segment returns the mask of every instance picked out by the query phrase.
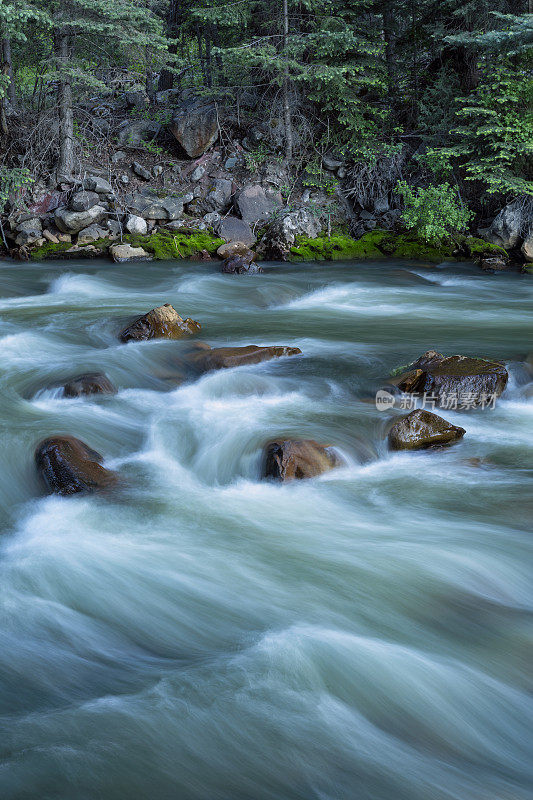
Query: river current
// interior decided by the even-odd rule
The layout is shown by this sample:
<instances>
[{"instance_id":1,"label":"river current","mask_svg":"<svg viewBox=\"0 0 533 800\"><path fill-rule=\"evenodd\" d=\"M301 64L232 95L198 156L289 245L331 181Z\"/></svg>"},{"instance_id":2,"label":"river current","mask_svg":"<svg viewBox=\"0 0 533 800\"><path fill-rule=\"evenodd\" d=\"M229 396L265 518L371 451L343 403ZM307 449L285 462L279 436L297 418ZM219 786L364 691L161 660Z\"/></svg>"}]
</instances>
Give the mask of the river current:
<instances>
[{"instance_id":1,"label":"river current","mask_svg":"<svg viewBox=\"0 0 533 800\"><path fill-rule=\"evenodd\" d=\"M486 275L473 265L397 263L267 265L262 276L226 276L207 263L113 265L87 261L78 263L0 264L0 374L2 445L0 487L0 798L11 800L530 800L533 791L532 610L533 364L531 360L533 299L531 276L515 274ZM467 431L462 441L446 449L413 453L389 453L386 430L398 411L378 411L373 397L392 369L430 350L506 360L511 381L494 409L440 412ZM165 302L203 324L200 338L213 346L278 344L300 347L304 355L206 374L181 383L172 358L184 344L167 340L120 344L116 334L129 319ZM110 494L65 498L44 495L32 457L39 440L56 433L74 434L100 453L124 480ZM263 444L281 436L313 439L336 446L347 464L318 478L281 485L259 479ZM89 371L104 371L119 390L115 395L66 400L58 387L70 377Z\"/></svg>"}]
</instances>

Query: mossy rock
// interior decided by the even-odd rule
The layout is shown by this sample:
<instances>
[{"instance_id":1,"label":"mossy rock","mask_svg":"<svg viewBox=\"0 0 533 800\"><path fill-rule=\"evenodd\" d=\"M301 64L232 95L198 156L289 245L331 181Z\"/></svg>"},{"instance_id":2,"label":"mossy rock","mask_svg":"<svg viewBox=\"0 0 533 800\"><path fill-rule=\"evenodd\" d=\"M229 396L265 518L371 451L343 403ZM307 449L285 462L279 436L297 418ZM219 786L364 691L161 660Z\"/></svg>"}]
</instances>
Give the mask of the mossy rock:
<instances>
[{"instance_id":1,"label":"mossy rock","mask_svg":"<svg viewBox=\"0 0 533 800\"><path fill-rule=\"evenodd\" d=\"M154 234L142 236L132 235L123 239L135 247L141 247L152 254L156 260L172 260L193 258L200 255L203 251L207 251L211 256L215 254L217 250L224 242L221 238L215 237L211 232L184 228L176 231L167 231L161 230Z\"/></svg>"},{"instance_id":2,"label":"mossy rock","mask_svg":"<svg viewBox=\"0 0 533 800\"><path fill-rule=\"evenodd\" d=\"M503 247L486 241L477 237L470 236L465 238L461 243L462 248L469 257L475 258L479 258L484 255L501 256L507 260L508 256L507 252Z\"/></svg>"},{"instance_id":3,"label":"mossy rock","mask_svg":"<svg viewBox=\"0 0 533 800\"><path fill-rule=\"evenodd\" d=\"M40 261L50 259L59 259L78 258L83 257L83 250L89 248L87 252L87 257L94 258L105 254L110 246L113 242L108 238L104 238L87 243L83 245L77 245L72 242L47 242L38 248L33 250L30 257L32 261ZM68 251L77 246L77 251L70 254ZM100 252L94 253L95 248Z\"/></svg>"}]
</instances>

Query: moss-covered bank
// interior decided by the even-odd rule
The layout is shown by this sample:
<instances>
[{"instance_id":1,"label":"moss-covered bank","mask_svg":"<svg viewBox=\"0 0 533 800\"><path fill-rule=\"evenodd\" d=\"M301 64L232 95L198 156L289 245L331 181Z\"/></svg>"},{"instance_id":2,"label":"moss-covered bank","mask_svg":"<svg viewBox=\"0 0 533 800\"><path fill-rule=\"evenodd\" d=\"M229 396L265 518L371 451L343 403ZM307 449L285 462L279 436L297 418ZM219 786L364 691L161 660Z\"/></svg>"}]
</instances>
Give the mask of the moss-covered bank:
<instances>
[{"instance_id":1,"label":"moss-covered bank","mask_svg":"<svg viewBox=\"0 0 533 800\"><path fill-rule=\"evenodd\" d=\"M411 233L396 233L375 229L356 240L345 234L339 233L314 239L299 237L290 252L289 260L293 262L322 261L344 261L366 259L381 259L390 257L438 263L455 258L479 258L484 255L498 255L508 258L504 249L473 237L463 237L452 242L437 246L424 242ZM183 228L174 231L162 229L155 233L144 235L124 235L123 241L135 247L141 247L158 260L170 260L191 259L215 255L223 240L209 231ZM108 239L101 239L90 244L77 246L71 243L46 243L32 252L31 259L36 260L106 256L108 249L114 242Z\"/></svg>"},{"instance_id":2,"label":"moss-covered bank","mask_svg":"<svg viewBox=\"0 0 533 800\"><path fill-rule=\"evenodd\" d=\"M346 235L321 236L315 239L299 237L290 252L290 260L294 262L309 261L336 261L357 259L389 257L427 261L437 263L456 258L477 258L487 254L497 254L507 258L506 251L502 248L475 237L463 237L452 242L436 245L428 243L411 233L403 233L397 234L390 231L376 230L364 234L361 238L356 240Z\"/></svg>"}]
</instances>

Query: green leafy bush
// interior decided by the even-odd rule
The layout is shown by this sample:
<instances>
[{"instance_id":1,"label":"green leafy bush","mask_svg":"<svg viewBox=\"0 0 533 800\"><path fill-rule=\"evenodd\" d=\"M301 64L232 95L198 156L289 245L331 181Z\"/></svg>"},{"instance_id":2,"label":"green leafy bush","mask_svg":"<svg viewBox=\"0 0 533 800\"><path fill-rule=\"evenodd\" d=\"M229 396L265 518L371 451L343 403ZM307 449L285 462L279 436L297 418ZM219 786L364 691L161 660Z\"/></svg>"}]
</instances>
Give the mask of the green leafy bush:
<instances>
[{"instance_id":1,"label":"green leafy bush","mask_svg":"<svg viewBox=\"0 0 533 800\"><path fill-rule=\"evenodd\" d=\"M430 186L426 188L414 188L404 181L397 182L396 190L403 198L404 208L402 214L402 220L407 228L414 229L421 238L428 242L439 243L449 238L454 233L463 232L473 215L462 203L455 189L447 183Z\"/></svg>"}]
</instances>

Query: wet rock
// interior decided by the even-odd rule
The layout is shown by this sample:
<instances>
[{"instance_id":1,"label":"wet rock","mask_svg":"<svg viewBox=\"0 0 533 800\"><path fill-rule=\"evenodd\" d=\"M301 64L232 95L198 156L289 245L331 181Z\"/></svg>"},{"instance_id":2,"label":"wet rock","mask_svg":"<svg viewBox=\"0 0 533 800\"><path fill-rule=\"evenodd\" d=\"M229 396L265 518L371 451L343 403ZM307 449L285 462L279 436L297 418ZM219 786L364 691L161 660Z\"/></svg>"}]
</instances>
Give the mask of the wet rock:
<instances>
[{"instance_id":1,"label":"wet rock","mask_svg":"<svg viewBox=\"0 0 533 800\"><path fill-rule=\"evenodd\" d=\"M66 208L58 209L55 213L54 220L56 225L61 232L72 234L82 230L93 224L96 224L102 221L106 215L105 209L98 204L87 210L78 212L70 211Z\"/></svg>"},{"instance_id":2,"label":"wet rock","mask_svg":"<svg viewBox=\"0 0 533 800\"><path fill-rule=\"evenodd\" d=\"M102 466L103 458L99 453L93 450L80 440L72 436L59 435L46 439L39 444L35 452L35 460L38 471L50 492L65 495L69 495L82 492L94 492L114 485L117 481L116 474Z\"/></svg>"},{"instance_id":3,"label":"wet rock","mask_svg":"<svg viewBox=\"0 0 533 800\"><path fill-rule=\"evenodd\" d=\"M330 447L322 445L312 440L285 440L271 442L266 446L263 455L263 477L270 478L284 482L296 479L302 479L315 477L342 464L342 460Z\"/></svg>"},{"instance_id":4,"label":"wet rock","mask_svg":"<svg viewBox=\"0 0 533 800\"><path fill-rule=\"evenodd\" d=\"M494 256L483 256L480 262L481 268L486 271L503 271L509 269L509 263L504 257L497 255Z\"/></svg>"},{"instance_id":5,"label":"wet rock","mask_svg":"<svg viewBox=\"0 0 533 800\"><path fill-rule=\"evenodd\" d=\"M69 206L71 210L77 212L86 211L99 204L99 196L96 192L83 190L73 194L70 200Z\"/></svg>"},{"instance_id":6,"label":"wet rock","mask_svg":"<svg viewBox=\"0 0 533 800\"><path fill-rule=\"evenodd\" d=\"M428 351L412 364L406 374L401 376L397 386L402 391L423 394L435 398L438 405L450 408L471 408L490 404L491 399L500 396L507 384L508 373L504 365L498 362L458 355L446 357L435 351Z\"/></svg>"},{"instance_id":7,"label":"wet rock","mask_svg":"<svg viewBox=\"0 0 533 800\"><path fill-rule=\"evenodd\" d=\"M156 338L179 339L197 333L202 326L190 318L183 319L170 304L158 307L139 317L122 331L119 336L122 342L145 340Z\"/></svg>"},{"instance_id":8,"label":"wet rock","mask_svg":"<svg viewBox=\"0 0 533 800\"><path fill-rule=\"evenodd\" d=\"M140 247L133 247L128 244L118 244L110 247L109 251L111 256L116 263L147 261L151 261L153 257L142 248Z\"/></svg>"},{"instance_id":9,"label":"wet rock","mask_svg":"<svg viewBox=\"0 0 533 800\"><path fill-rule=\"evenodd\" d=\"M249 224L243 220L233 216L227 216L218 223L216 227L216 233L227 242L242 242L250 247L254 244L257 240Z\"/></svg>"},{"instance_id":10,"label":"wet rock","mask_svg":"<svg viewBox=\"0 0 533 800\"><path fill-rule=\"evenodd\" d=\"M254 255L253 251L249 251L244 255L233 255L226 259L222 264L222 272L226 274L256 274L264 272L261 267L253 261Z\"/></svg>"},{"instance_id":11,"label":"wet rock","mask_svg":"<svg viewBox=\"0 0 533 800\"><path fill-rule=\"evenodd\" d=\"M527 261L533 261L533 229L531 231L524 240L521 247L521 252Z\"/></svg>"},{"instance_id":12,"label":"wet rock","mask_svg":"<svg viewBox=\"0 0 533 800\"><path fill-rule=\"evenodd\" d=\"M244 242L232 241L232 242L221 244L217 250L217 255L223 259L228 259L236 255L243 256L248 256L251 252L253 261L253 254L249 247Z\"/></svg>"},{"instance_id":13,"label":"wet rock","mask_svg":"<svg viewBox=\"0 0 533 800\"><path fill-rule=\"evenodd\" d=\"M200 372L238 367L238 366L251 365L282 357L300 355L302 351L298 348L283 346L261 346L249 345L250 346L236 347L208 348L208 345L194 352L189 358L189 362Z\"/></svg>"},{"instance_id":14,"label":"wet rock","mask_svg":"<svg viewBox=\"0 0 533 800\"><path fill-rule=\"evenodd\" d=\"M465 435L465 429L454 425L434 413L421 409L417 409L404 417L395 424L389 433L388 440L391 450L409 450L422 449L439 445L445 445L459 440Z\"/></svg>"},{"instance_id":15,"label":"wet rock","mask_svg":"<svg viewBox=\"0 0 533 800\"><path fill-rule=\"evenodd\" d=\"M216 109L214 105L203 100L195 98L188 101L175 113L169 126L171 132L190 158L199 158L218 138L219 128Z\"/></svg>"},{"instance_id":16,"label":"wet rock","mask_svg":"<svg viewBox=\"0 0 533 800\"><path fill-rule=\"evenodd\" d=\"M101 373L88 373L76 377L67 382L64 386L64 396L70 398L79 397L84 395L101 394L116 394L116 389L107 376Z\"/></svg>"},{"instance_id":17,"label":"wet rock","mask_svg":"<svg viewBox=\"0 0 533 800\"><path fill-rule=\"evenodd\" d=\"M274 214L282 208L283 203L282 198L280 193L272 190L265 190L260 184L250 184L240 191L236 197L236 205L242 219L250 225L257 223L268 221Z\"/></svg>"}]
</instances>

